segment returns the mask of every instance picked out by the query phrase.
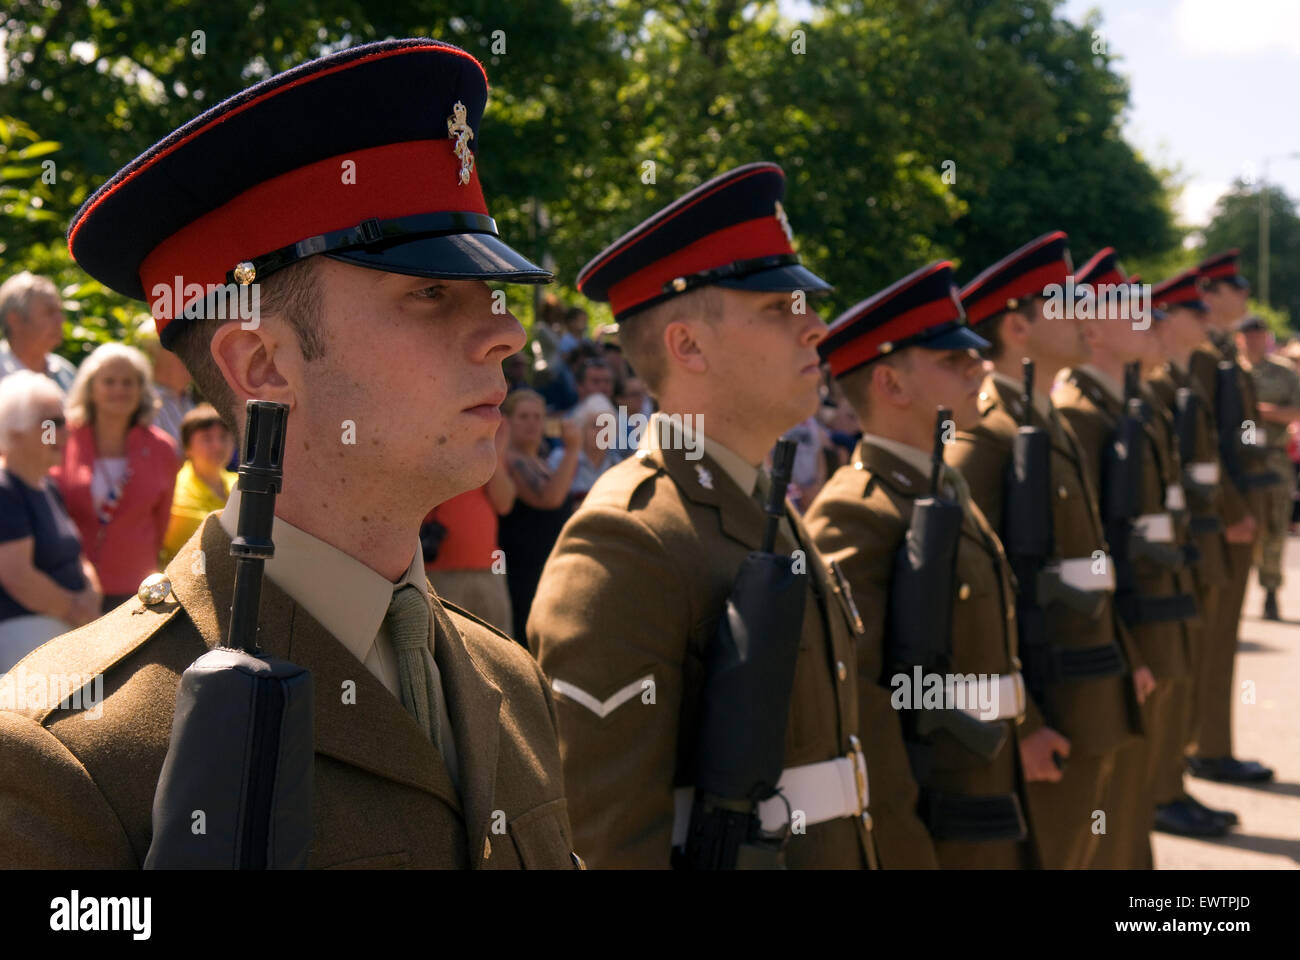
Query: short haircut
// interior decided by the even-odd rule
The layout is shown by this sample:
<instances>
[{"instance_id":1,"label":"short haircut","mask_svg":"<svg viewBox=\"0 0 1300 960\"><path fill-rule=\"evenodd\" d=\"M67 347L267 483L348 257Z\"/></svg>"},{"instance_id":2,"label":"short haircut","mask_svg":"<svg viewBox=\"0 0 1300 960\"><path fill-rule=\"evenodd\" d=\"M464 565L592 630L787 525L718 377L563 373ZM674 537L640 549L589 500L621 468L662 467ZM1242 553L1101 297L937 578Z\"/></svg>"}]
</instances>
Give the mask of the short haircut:
<instances>
[{"instance_id":1,"label":"short haircut","mask_svg":"<svg viewBox=\"0 0 1300 960\"><path fill-rule=\"evenodd\" d=\"M276 272L260 283L260 311L283 318L294 331L304 359L310 362L325 356L325 341L322 321L323 297L315 273L315 257L308 257ZM211 352L210 345L216 330L228 321L215 316L204 319L177 319L172 322L182 324L170 348L182 361L205 399L209 401L232 432L238 434L238 420L235 394L226 382Z\"/></svg>"},{"instance_id":2,"label":"short haircut","mask_svg":"<svg viewBox=\"0 0 1300 960\"><path fill-rule=\"evenodd\" d=\"M92 394L92 382L104 366L115 359L124 359L132 365L140 381L140 401L130 420L130 426L149 425L160 403L154 390L151 366L146 356L136 348L118 343L105 343L95 349L81 364L68 393L67 406L68 421L76 427L95 423L95 411Z\"/></svg>"},{"instance_id":3,"label":"short haircut","mask_svg":"<svg viewBox=\"0 0 1300 960\"><path fill-rule=\"evenodd\" d=\"M8 318L11 313L16 313L25 320L28 316L33 298L40 296L47 296L59 301L59 292L57 286L48 278L34 274L29 271L23 271L6 280L0 287L0 324L6 337L10 335L8 327Z\"/></svg>"},{"instance_id":4,"label":"short haircut","mask_svg":"<svg viewBox=\"0 0 1300 960\"><path fill-rule=\"evenodd\" d=\"M57 384L46 375L28 370L20 370L0 379L0 453L7 452L10 431L22 433L38 425L40 421L40 410L42 403L58 403L61 409L65 400Z\"/></svg>"},{"instance_id":5,"label":"short haircut","mask_svg":"<svg viewBox=\"0 0 1300 960\"><path fill-rule=\"evenodd\" d=\"M871 381L877 364L882 364L901 369L910 369L911 364L910 347L894 353L884 356L837 379L838 386L857 414L860 421L864 421L869 417L871 409Z\"/></svg>"},{"instance_id":6,"label":"short haircut","mask_svg":"<svg viewBox=\"0 0 1300 960\"><path fill-rule=\"evenodd\" d=\"M619 335L625 357L643 381L651 395L657 397L666 379L668 368L668 361L663 341L663 332L670 323L699 317L709 322L720 318L723 308L723 297L717 285L707 285L670 298L666 301L635 313L619 322Z\"/></svg>"},{"instance_id":7,"label":"short haircut","mask_svg":"<svg viewBox=\"0 0 1300 960\"><path fill-rule=\"evenodd\" d=\"M180 429L182 450L188 449L193 434L219 424L228 431L230 430L216 409L209 403L203 403L188 411L182 418Z\"/></svg>"},{"instance_id":8,"label":"short haircut","mask_svg":"<svg viewBox=\"0 0 1300 960\"><path fill-rule=\"evenodd\" d=\"M1004 309L992 316L971 327L974 332L988 341L989 346L978 351L983 359L997 361L1002 357L1005 351L1005 346L1002 336L1002 322L1012 310Z\"/></svg>"}]
</instances>

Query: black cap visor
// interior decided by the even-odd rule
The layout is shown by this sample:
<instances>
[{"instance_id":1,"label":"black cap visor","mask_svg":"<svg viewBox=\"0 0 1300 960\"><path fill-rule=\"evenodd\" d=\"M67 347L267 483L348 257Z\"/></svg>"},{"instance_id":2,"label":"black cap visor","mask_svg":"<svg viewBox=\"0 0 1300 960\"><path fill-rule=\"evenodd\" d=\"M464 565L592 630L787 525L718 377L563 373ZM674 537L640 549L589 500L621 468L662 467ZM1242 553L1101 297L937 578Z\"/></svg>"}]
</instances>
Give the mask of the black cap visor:
<instances>
[{"instance_id":1,"label":"black cap visor","mask_svg":"<svg viewBox=\"0 0 1300 960\"><path fill-rule=\"evenodd\" d=\"M789 264L778 267L747 274L740 277L721 279L714 281L717 286L761 292L790 292L801 290L811 294L826 294L834 289L831 285L800 264Z\"/></svg>"},{"instance_id":2,"label":"black cap visor","mask_svg":"<svg viewBox=\"0 0 1300 960\"><path fill-rule=\"evenodd\" d=\"M331 258L365 268L400 274L440 279L500 281L533 284L553 282L553 275L530 261L492 234L475 232L418 236L387 244L353 248L326 253Z\"/></svg>"},{"instance_id":3,"label":"black cap visor","mask_svg":"<svg viewBox=\"0 0 1300 960\"><path fill-rule=\"evenodd\" d=\"M930 350L962 350L971 349L982 350L989 347L990 343L964 323L955 323L949 327L940 329L933 335L920 340L915 344Z\"/></svg>"}]
</instances>

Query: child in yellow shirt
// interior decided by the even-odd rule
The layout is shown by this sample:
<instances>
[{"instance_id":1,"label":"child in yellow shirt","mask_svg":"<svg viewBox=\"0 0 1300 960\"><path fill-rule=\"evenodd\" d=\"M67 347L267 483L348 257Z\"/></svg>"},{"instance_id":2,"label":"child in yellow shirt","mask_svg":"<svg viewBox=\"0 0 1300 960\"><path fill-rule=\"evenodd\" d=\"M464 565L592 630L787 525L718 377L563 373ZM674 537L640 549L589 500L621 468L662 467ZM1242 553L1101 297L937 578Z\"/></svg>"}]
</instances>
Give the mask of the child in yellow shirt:
<instances>
[{"instance_id":1,"label":"child in yellow shirt","mask_svg":"<svg viewBox=\"0 0 1300 960\"><path fill-rule=\"evenodd\" d=\"M223 507L238 475L225 469L234 452L234 437L211 405L204 403L185 414L181 424L181 440L186 459L176 478L170 521L159 560L165 566L197 529L208 514Z\"/></svg>"}]
</instances>

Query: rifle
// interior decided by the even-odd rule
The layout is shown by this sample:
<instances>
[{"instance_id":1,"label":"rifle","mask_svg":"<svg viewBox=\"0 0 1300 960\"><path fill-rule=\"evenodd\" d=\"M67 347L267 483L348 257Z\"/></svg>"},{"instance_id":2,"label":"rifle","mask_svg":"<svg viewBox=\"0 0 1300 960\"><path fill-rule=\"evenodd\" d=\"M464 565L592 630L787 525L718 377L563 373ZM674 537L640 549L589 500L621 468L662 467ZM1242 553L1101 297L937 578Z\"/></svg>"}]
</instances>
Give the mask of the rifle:
<instances>
[{"instance_id":1,"label":"rifle","mask_svg":"<svg viewBox=\"0 0 1300 960\"><path fill-rule=\"evenodd\" d=\"M782 439L774 452L771 490L764 509L767 517L761 550L750 553L741 566L717 630L706 653L704 689L695 755L694 794L685 849L672 855L675 868L698 870L783 867L788 831L771 833L763 829L757 804L776 795L784 763L785 738L806 599L807 573L795 573L791 557L774 552L780 519L785 516L785 492L790 481L796 444Z\"/></svg>"},{"instance_id":2,"label":"rifle","mask_svg":"<svg viewBox=\"0 0 1300 960\"><path fill-rule=\"evenodd\" d=\"M275 498L280 488L288 406L251 399L246 405L246 431L239 476L240 503L237 533L230 546L236 569L227 646L206 652L185 670L179 683L171 739L153 801L153 838L145 860L145 868L211 868L262 869L306 866L313 834L311 804L314 757L311 675L298 665L264 655L258 645L258 619L264 563L274 555L272 532Z\"/></svg>"},{"instance_id":3,"label":"rifle","mask_svg":"<svg viewBox=\"0 0 1300 960\"><path fill-rule=\"evenodd\" d=\"M1244 461L1243 441L1241 433L1245 426L1244 411L1238 380L1239 367L1234 361L1219 361L1216 371L1215 386L1215 403L1220 457L1225 471L1235 486L1243 493L1272 486L1280 482L1282 478L1272 471L1248 472Z\"/></svg>"},{"instance_id":4,"label":"rifle","mask_svg":"<svg viewBox=\"0 0 1300 960\"><path fill-rule=\"evenodd\" d=\"M889 674L910 676L918 665L924 674L947 674L951 669L952 608L958 548L964 516L962 505L942 498L940 484L943 465L943 435L952 413L940 407L936 421L931 478L931 495L914 501L910 527L895 557L886 617L886 663ZM937 731L944 730L985 761L997 755L1008 736L1004 723L985 723L957 709L912 709L903 712L904 731L913 770L920 784L928 781L930 740Z\"/></svg>"}]
</instances>

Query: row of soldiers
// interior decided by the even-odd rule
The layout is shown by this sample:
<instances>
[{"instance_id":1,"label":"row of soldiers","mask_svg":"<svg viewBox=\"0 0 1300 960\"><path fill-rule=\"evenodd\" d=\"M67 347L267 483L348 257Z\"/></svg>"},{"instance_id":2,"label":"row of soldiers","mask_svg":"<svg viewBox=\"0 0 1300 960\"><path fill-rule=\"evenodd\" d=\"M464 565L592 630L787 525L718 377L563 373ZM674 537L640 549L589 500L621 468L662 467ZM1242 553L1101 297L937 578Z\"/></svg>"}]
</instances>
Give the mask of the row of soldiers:
<instances>
[{"instance_id":1,"label":"row of soldiers","mask_svg":"<svg viewBox=\"0 0 1300 960\"><path fill-rule=\"evenodd\" d=\"M779 790L756 805L763 826L786 822L785 861L791 866L1150 868L1152 827L1191 836L1222 835L1238 817L1200 804L1183 785L1187 757L1201 776L1238 782L1269 779L1271 770L1231 756L1232 656L1264 491L1278 479L1263 469L1262 429L1252 380L1237 362L1232 332L1247 308L1234 250L1153 286L1149 308L1109 247L1075 271L1063 231L1038 237L958 288L949 262L930 264L849 309L828 326L790 303L828 288L794 258L779 167L753 163L702 185L614 243L579 275L583 294L612 304L629 357L660 403L638 456L605 475L566 527L545 568L526 630L556 696L565 781L577 849L592 866L664 866L702 812L691 786L703 765L700 726L710 714L715 631L730 616L729 592L748 555L758 548L768 476L759 461L778 436L813 411L818 359L827 363L865 431L848 465L834 474L803 517L786 512L781 547L809 567ZM960 533L943 560L919 556L939 542L918 517L935 498L960 505ZM941 676L948 700L905 699L912 673ZM690 459L689 416L702 413L703 457ZM980 710L951 696L961 684L993 694Z\"/></svg>"},{"instance_id":2,"label":"row of soldiers","mask_svg":"<svg viewBox=\"0 0 1300 960\"><path fill-rule=\"evenodd\" d=\"M1260 419L1227 333L1246 305L1232 254L1155 286L1155 310L1133 317L1128 299L1060 297L1071 282L1095 292L1127 280L1109 249L1074 272L1063 233L1038 238L958 289L949 263L927 265L825 324L807 301L831 287L798 261L779 166L754 162L702 184L609 245L577 277L584 295L611 304L625 355L659 402L637 454L605 472L566 525L545 567L525 632L529 650L428 590L415 533L430 506L482 484L495 468L503 360L524 347L524 329L497 305L486 282L543 283L554 278L501 240L477 179L487 74L466 50L416 37L344 49L265 80L189 122L106 181L72 219L68 246L78 265L114 291L152 303L161 337L228 421L243 427L248 401L279 403L289 414L257 635L263 652L311 674L313 719L282 760L275 697L257 703L248 798L210 793L191 806L166 803L163 769L237 768L185 750L186 708L176 689L188 666L231 641L242 485L132 601L34 651L0 680L0 867L123 867L158 862L159 814L169 814L200 863L375 867L567 868L575 866L1064 867L1149 865L1153 819L1186 832L1222 832L1233 815L1201 807L1183 790L1183 756L1193 741L1201 774L1243 781L1272 775L1230 755L1231 663L1260 494L1270 481L1243 429ZM826 363L865 429L860 445L801 518L784 501L780 470L762 466L777 439L816 410ZM261 315L236 319L207 309L210 295L257 284ZM299 798L273 819L263 802ZM245 697L219 714L230 731ZM363 440L338 439L344 417Z\"/></svg>"}]
</instances>

